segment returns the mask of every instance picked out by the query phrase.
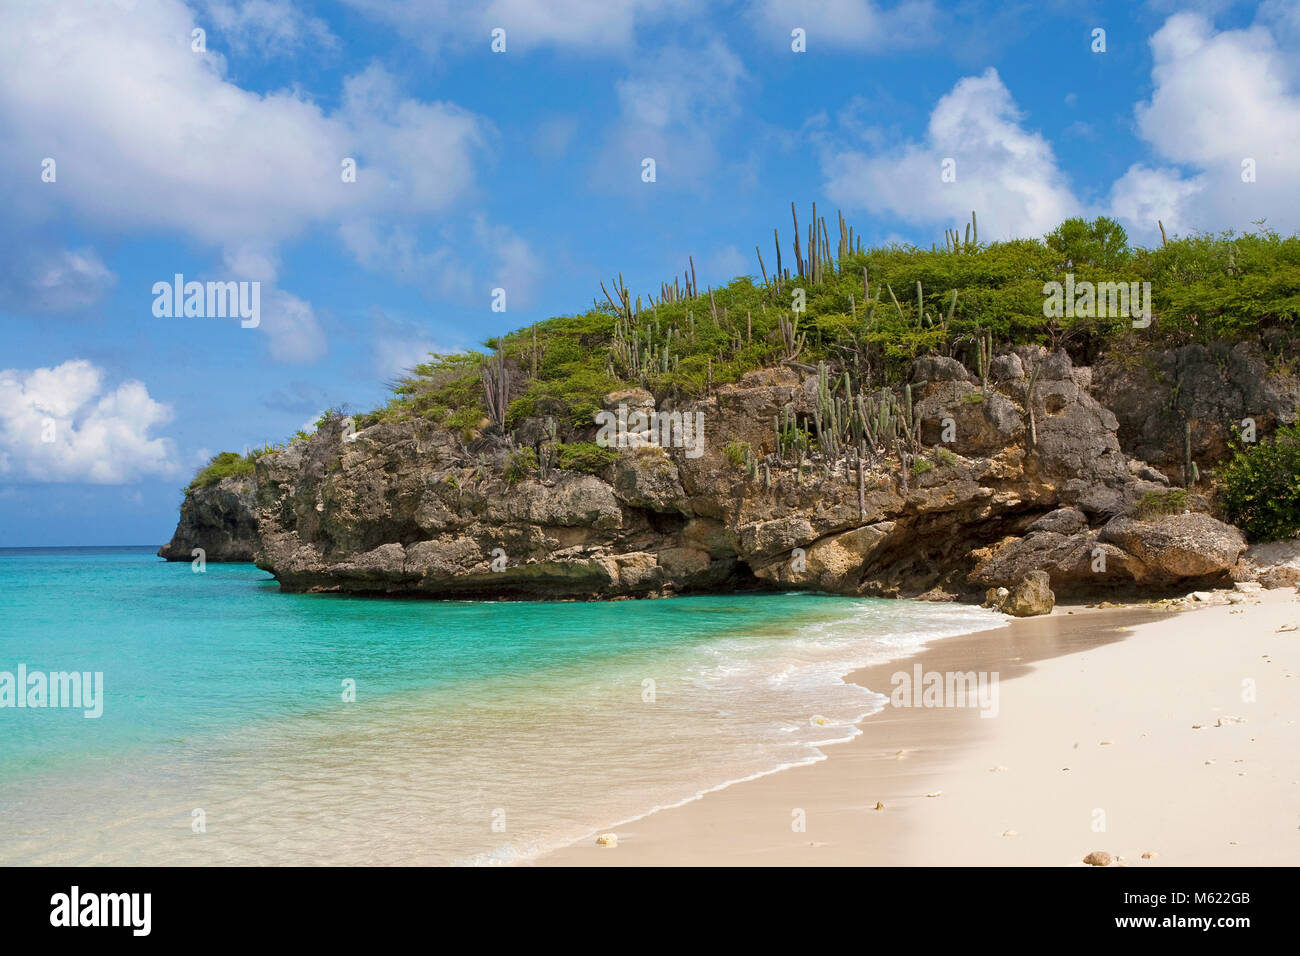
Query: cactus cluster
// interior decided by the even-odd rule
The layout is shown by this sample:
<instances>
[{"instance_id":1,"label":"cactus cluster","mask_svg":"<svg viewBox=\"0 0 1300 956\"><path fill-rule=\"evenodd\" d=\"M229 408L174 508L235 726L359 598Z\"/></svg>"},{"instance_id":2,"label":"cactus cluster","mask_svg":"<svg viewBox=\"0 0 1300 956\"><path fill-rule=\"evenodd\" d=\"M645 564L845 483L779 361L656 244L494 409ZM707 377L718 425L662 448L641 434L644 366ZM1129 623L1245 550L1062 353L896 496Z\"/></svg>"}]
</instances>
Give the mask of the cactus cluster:
<instances>
[{"instance_id":1,"label":"cactus cluster","mask_svg":"<svg viewBox=\"0 0 1300 956\"><path fill-rule=\"evenodd\" d=\"M971 253L978 250L978 238L977 221L975 211L972 210L971 221L966 225L964 239L957 229L945 229L945 241L947 251L955 253Z\"/></svg>"},{"instance_id":2,"label":"cactus cluster","mask_svg":"<svg viewBox=\"0 0 1300 956\"><path fill-rule=\"evenodd\" d=\"M482 370L485 398L485 403L491 422L503 431L505 426L510 384L510 375L500 344L495 356L484 363Z\"/></svg>"},{"instance_id":3,"label":"cactus cluster","mask_svg":"<svg viewBox=\"0 0 1300 956\"><path fill-rule=\"evenodd\" d=\"M862 458L876 455L879 450L893 446L913 450L919 447L920 420L913 403L911 384L904 385L901 398L888 389L882 389L873 395L853 392L847 371L832 381L828 366L823 362L818 365L818 389L813 418L818 447L827 460L841 459L852 449ZM775 421L778 439L778 450L782 455L791 444L788 436L795 434L788 410L786 422Z\"/></svg>"}]
</instances>

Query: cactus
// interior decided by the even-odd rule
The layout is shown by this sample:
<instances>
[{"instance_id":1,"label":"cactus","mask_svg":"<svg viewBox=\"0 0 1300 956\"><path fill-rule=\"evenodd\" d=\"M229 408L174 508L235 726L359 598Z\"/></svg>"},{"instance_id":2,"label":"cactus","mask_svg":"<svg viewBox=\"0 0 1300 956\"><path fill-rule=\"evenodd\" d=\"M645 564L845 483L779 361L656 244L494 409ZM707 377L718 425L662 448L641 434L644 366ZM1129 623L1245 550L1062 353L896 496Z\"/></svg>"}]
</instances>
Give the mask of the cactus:
<instances>
[{"instance_id":1,"label":"cactus","mask_svg":"<svg viewBox=\"0 0 1300 956\"><path fill-rule=\"evenodd\" d=\"M785 361L796 361L806 342L806 335L797 332L798 320L797 315L792 318L782 315L778 319L781 334L786 353Z\"/></svg>"},{"instance_id":2,"label":"cactus","mask_svg":"<svg viewBox=\"0 0 1300 956\"><path fill-rule=\"evenodd\" d=\"M993 356L993 347L992 334L988 332L977 332L975 341L976 351L976 362L982 390L988 391L988 382Z\"/></svg>"},{"instance_id":3,"label":"cactus","mask_svg":"<svg viewBox=\"0 0 1300 956\"><path fill-rule=\"evenodd\" d=\"M1039 367L1036 363L1029 377L1026 392L1026 406L1028 410L1029 422L1029 442L1032 447L1037 445L1036 420L1036 413L1034 405L1034 396L1039 373Z\"/></svg>"},{"instance_id":4,"label":"cactus","mask_svg":"<svg viewBox=\"0 0 1300 956\"><path fill-rule=\"evenodd\" d=\"M485 396L485 403L490 419L500 430L504 431L510 381L509 370L506 365L500 343L495 358L485 363L482 370Z\"/></svg>"}]
</instances>

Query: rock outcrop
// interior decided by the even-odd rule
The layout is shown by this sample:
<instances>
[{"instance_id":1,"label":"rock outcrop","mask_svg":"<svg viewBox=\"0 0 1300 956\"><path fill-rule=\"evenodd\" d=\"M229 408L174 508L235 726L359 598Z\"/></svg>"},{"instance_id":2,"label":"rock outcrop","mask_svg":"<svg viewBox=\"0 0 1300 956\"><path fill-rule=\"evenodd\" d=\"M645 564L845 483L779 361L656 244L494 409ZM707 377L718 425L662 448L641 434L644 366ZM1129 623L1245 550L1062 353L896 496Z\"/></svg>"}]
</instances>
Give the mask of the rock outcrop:
<instances>
[{"instance_id":1,"label":"rock outcrop","mask_svg":"<svg viewBox=\"0 0 1300 956\"><path fill-rule=\"evenodd\" d=\"M1233 431L1247 418L1254 420L1260 435L1270 432L1277 424L1294 422L1300 405L1300 381L1291 375L1271 373L1274 360L1258 343L1216 343L1120 354L1093 367L1093 389L1118 416L1118 437L1131 456L1152 463L1174 480L1182 476L1184 423L1191 423L1192 458L1201 464L1221 460L1228 452Z\"/></svg>"},{"instance_id":2,"label":"rock outcrop","mask_svg":"<svg viewBox=\"0 0 1300 956\"><path fill-rule=\"evenodd\" d=\"M753 372L698 401L679 402L638 389L607 395L606 406L703 417L704 437L699 447L627 447L593 473L550 468L506 475L511 452L547 441L545 422L528 418L510 437L487 429L471 442L422 418L376 424L356 432L350 419L328 419L313 437L258 459L255 486L208 489L187 498L176 537L163 554L187 557L190 546L207 546L210 561L255 541L257 564L275 574L284 590L545 599L644 597L720 590L801 588L852 595L981 599L987 589L1007 588L1007 603L1036 614L1055 597L1219 584L1237 564L1245 545L1237 531L1201 513L1143 521L1133 517L1143 496L1169 491L1164 474L1121 450L1121 421L1092 395L1093 371L1073 367L1066 353L1021 347L992 361L987 388L954 358L918 359L910 378L920 438L901 468L895 448L869 448L860 472L850 455L831 460L778 453L772 421L792 415L812 430L818 377L784 367ZM564 423L560 441L591 441L596 430Z\"/></svg>"},{"instance_id":3,"label":"rock outcrop","mask_svg":"<svg viewBox=\"0 0 1300 956\"><path fill-rule=\"evenodd\" d=\"M224 478L211 486L188 491L181 507L179 523L171 540L159 550L158 555L170 561L192 561L194 548L203 549L205 561L218 562L253 562L259 543L254 479L246 477Z\"/></svg>"}]
</instances>

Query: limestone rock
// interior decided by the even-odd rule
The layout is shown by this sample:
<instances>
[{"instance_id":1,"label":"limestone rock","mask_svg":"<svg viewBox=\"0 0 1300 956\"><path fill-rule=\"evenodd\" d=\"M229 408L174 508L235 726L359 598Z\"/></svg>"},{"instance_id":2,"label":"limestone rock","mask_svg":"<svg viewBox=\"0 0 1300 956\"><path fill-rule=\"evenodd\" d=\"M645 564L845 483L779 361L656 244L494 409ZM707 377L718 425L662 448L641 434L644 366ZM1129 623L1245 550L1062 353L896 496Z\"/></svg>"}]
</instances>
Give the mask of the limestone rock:
<instances>
[{"instance_id":1,"label":"limestone rock","mask_svg":"<svg viewBox=\"0 0 1300 956\"><path fill-rule=\"evenodd\" d=\"M188 493L182 503L179 523L171 540L159 550L158 555L169 561L192 561L192 549L201 548L205 552L204 559L210 562L250 562L254 560L258 542L256 507L256 485L252 478L232 477L223 479L211 486Z\"/></svg>"},{"instance_id":2,"label":"limestone rock","mask_svg":"<svg viewBox=\"0 0 1300 956\"><path fill-rule=\"evenodd\" d=\"M1122 516L1112 519L1102 530L1100 538L1137 557L1147 570L1149 579L1166 582L1222 576L1234 566L1246 547L1245 539L1239 530L1205 514L1188 513L1164 516L1147 521Z\"/></svg>"},{"instance_id":3,"label":"limestone rock","mask_svg":"<svg viewBox=\"0 0 1300 956\"><path fill-rule=\"evenodd\" d=\"M1054 606L1055 597L1050 587L1048 575L1042 571L1034 571L1029 574L1013 589L1002 605L1002 610L1012 616L1021 617L1037 616L1050 613Z\"/></svg>"}]
</instances>

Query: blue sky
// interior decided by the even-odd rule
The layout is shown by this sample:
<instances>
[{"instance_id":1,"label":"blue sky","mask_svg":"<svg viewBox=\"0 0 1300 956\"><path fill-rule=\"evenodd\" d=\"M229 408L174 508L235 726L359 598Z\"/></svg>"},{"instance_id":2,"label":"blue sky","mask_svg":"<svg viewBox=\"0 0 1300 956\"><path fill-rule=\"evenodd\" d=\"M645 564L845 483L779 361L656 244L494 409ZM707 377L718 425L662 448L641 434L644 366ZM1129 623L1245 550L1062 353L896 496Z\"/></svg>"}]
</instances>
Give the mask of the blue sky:
<instances>
[{"instance_id":1,"label":"blue sky","mask_svg":"<svg viewBox=\"0 0 1300 956\"><path fill-rule=\"evenodd\" d=\"M772 269L772 227L789 239L789 203L842 211L867 242L931 242L978 210L981 240L1042 234L1068 215L1116 215L1136 242L1152 243L1157 217L1173 232L1247 230L1257 218L1289 235L1300 223L1300 6L1293 3L1030 3L738 0L708 4L683 0L346 0L312 3L302 0L6 0L0 17L0 499L0 546L162 543L172 532L183 485L210 454L284 439L330 405L365 410L386 400L385 384L429 351L474 347L493 334L588 306L601 281L621 272L634 292L655 291L694 258L701 287L758 271L755 243ZM260 325L243 329L237 319L155 317L153 285L179 272L188 280L261 282ZM506 313L491 311L491 290L506 289ZM956 182L941 182L943 159L956 160ZM356 160L356 182L342 182L342 161ZM655 182L642 182L643 158L655 158ZM1256 181L1242 183L1241 162L1255 160ZM496 27L505 30L505 52L490 50ZM804 30L806 51L792 50L792 30ZM1095 29L1105 30L1105 52L1093 52Z\"/></svg>"}]
</instances>

